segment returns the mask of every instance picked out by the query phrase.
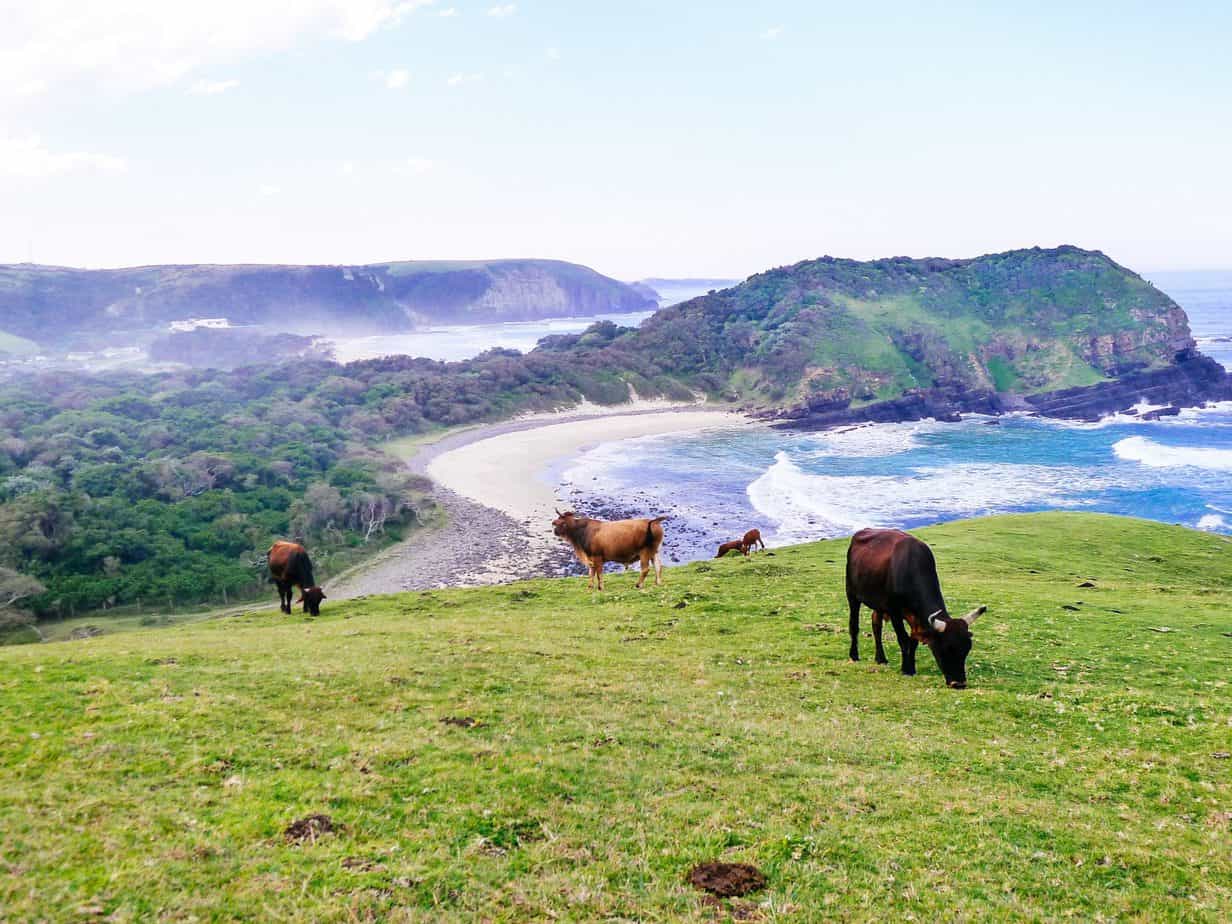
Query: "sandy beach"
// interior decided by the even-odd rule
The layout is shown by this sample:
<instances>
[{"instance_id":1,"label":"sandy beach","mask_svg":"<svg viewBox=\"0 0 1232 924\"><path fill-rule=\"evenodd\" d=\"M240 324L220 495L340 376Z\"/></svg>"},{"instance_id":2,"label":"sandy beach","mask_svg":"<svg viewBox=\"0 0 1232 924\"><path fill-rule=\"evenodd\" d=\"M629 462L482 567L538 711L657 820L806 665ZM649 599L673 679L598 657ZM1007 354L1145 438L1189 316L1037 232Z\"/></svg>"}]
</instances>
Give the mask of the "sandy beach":
<instances>
[{"instance_id":1,"label":"sandy beach","mask_svg":"<svg viewBox=\"0 0 1232 924\"><path fill-rule=\"evenodd\" d=\"M488 426L466 428L422 447L407 463L413 470L434 480L437 501L445 511L446 526L423 531L326 585L334 598L440 587L491 584L557 572L572 559L565 547L550 532L555 508L565 503L546 476L554 464L602 443L645 436L694 432L714 428L755 425L740 413L698 405L670 405L650 402L615 411L588 408L524 417Z\"/></svg>"},{"instance_id":2,"label":"sandy beach","mask_svg":"<svg viewBox=\"0 0 1232 924\"><path fill-rule=\"evenodd\" d=\"M745 419L728 411L704 409L670 410L608 415L556 423L539 420L534 427L491 435L436 454L425 467L426 474L439 485L528 524L546 525L554 518L554 509L564 502L543 475L555 463L606 442L646 436L691 432L719 427L740 425Z\"/></svg>"}]
</instances>

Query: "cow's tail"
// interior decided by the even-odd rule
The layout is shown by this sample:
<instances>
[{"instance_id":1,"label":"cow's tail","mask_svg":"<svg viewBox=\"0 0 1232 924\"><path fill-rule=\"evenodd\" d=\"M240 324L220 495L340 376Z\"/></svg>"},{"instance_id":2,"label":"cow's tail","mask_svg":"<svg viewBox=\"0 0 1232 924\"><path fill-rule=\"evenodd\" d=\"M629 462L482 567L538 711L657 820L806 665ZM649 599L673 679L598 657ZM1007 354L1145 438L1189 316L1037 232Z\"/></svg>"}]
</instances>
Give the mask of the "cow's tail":
<instances>
[{"instance_id":1,"label":"cow's tail","mask_svg":"<svg viewBox=\"0 0 1232 924\"><path fill-rule=\"evenodd\" d=\"M655 538L653 529L655 525L661 523L669 518L666 514L652 519L648 520L645 541L647 545L653 546L655 542Z\"/></svg>"}]
</instances>

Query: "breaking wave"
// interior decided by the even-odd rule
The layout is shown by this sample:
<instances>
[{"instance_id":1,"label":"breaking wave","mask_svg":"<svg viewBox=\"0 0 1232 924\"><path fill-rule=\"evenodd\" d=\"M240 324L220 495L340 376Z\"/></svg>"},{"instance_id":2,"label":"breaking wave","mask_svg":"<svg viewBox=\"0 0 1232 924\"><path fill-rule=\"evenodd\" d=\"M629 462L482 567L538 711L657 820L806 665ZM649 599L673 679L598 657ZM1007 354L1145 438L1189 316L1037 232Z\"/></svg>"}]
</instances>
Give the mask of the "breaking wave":
<instances>
[{"instance_id":1,"label":"breaking wave","mask_svg":"<svg viewBox=\"0 0 1232 924\"><path fill-rule=\"evenodd\" d=\"M1232 471L1232 449L1174 446L1162 444L1143 436L1133 436L1122 439L1113 445L1113 451L1117 457L1125 461L1137 462L1150 468L1166 468L1187 467L1219 471Z\"/></svg>"},{"instance_id":2,"label":"breaking wave","mask_svg":"<svg viewBox=\"0 0 1232 924\"><path fill-rule=\"evenodd\" d=\"M1077 507L1093 503L1087 494L1110 486L1110 478L1071 466L961 463L939 468L922 467L900 475L831 475L806 472L784 452L779 452L770 468L746 487L747 499L758 512L777 523L776 535L798 539L843 534L865 526L894 525L915 519L938 519L1001 512L1028 507Z\"/></svg>"}]
</instances>

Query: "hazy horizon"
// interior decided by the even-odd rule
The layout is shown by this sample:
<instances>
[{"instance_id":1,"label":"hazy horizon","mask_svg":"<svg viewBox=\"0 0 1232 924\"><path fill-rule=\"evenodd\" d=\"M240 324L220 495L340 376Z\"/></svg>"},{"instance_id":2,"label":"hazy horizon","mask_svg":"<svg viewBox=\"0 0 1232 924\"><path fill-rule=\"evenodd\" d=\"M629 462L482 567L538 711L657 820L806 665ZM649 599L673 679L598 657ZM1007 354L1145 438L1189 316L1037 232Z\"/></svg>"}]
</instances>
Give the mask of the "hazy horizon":
<instances>
[{"instance_id":1,"label":"hazy horizon","mask_svg":"<svg viewBox=\"0 0 1232 924\"><path fill-rule=\"evenodd\" d=\"M366 260L354 263L327 261L316 263L243 261L228 263L201 261L178 261L167 263L136 263L108 265L92 265L53 263L23 260L17 261L0 261L2 266L26 266L80 270L122 270L156 266L330 266L379 266L402 262L467 262L490 263L510 261L539 260L576 263L554 256L501 257L465 257L409 258L382 260ZM752 275L793 264L779 263L746 273L688 274L650 274L619 276L606 272L602 266L583 265L611 278L626 282L640 282L654 279L672 281L728 280L740 282ZM1170 267L1125 267L1145 277L1168 274L1232 274L1232 263L1226 266ZM972 259L995 252L988 251L977 254L962 255L950 254L890 254L868 258L846 257L841 254L819 254L814 257L805 257L802 261L831 257L838 259L873 260L906 257L913 259Z\"/></svg>"}]
</instances>

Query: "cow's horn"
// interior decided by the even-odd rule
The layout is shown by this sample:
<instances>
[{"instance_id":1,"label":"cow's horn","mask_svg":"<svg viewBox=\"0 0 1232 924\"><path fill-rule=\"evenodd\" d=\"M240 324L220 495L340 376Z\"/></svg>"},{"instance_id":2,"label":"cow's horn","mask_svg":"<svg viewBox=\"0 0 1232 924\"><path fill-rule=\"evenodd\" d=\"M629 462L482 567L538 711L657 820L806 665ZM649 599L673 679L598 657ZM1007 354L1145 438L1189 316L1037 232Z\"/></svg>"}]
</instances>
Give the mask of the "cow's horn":
<instances>
[{"instance_id":1,"label":"cow's horn","mask_svg":"<svg viewBox=\"0 0 1232 924\"><path fill-rule=\"evenodd\" d=\"M977 619L985 613L987 609L987 605L981 605L962 617L961 617L970 627Z\"/></svg>"},{"instance_id":2,"label":"cow's horn","mask_svg":"<svg viewBox=\"0 0 1232 924\"><path fill-rule=\"evenodd\" d=\"M946 630L947 624L943 619L932 619L932 627L938 632L943 632Z\"/></svg>"},{"instance_id":3,"label":"cow's horn","mask_svg":"<svg viewBox=\"0 0 1232 924\"><path fill-rule=\"evenodd\" d=\"M558 508L554 508L556 513L558 517L564 515L559 510Z\"/></svg>"}]
</instances>

